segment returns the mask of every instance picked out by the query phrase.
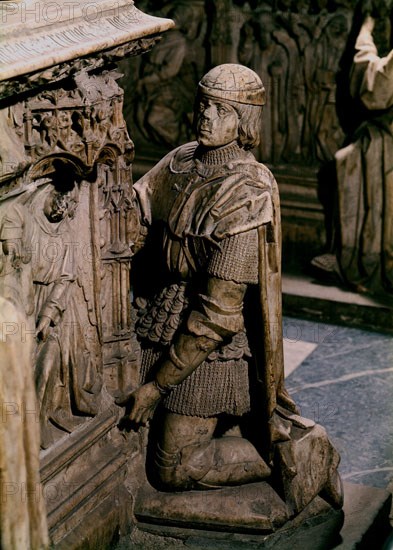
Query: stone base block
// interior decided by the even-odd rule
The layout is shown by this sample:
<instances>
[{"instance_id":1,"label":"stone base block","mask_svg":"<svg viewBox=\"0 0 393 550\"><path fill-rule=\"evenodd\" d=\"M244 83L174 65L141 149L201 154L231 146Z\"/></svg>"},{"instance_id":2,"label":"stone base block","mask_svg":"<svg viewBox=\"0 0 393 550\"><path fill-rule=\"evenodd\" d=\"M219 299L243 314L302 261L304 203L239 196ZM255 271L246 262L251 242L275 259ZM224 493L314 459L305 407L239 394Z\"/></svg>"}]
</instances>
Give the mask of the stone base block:
<instances>
[{"instance_id":1,"label":"stone base block","mask_svg":"<svg viewBox=\"0 0 393 550\"><path fill-rule=\"evenodd\" d=\"M184 502L192 493L160 493L150 488L142 491L138 497L135 510L139 523L129 537L122 539L116 550L131 548L135 550L144 550L151 547L157 550L168 550L187 547L196 550L255 550L259 549L302 550L349 550L375 548L381 548L390 531L389 516L391 501L391 494L384 490L344 482L344 511L335 510L319 497L315 498L300 514L269 534L256 528L257 516L264 506L253 508L258 498L247 503L241 500L249 489L253 495L264 490L265 482L237 488L228 488L224 491L236 491L239 504L234 510L234 500L227 501L221 490L208 493L194 492L201 496L206 506L197 506L195 495L193 503L192 518L187 522L186 516L191 505L185 506ZM218 518L217 512L212 509L215 500L222 500L221 506L220 530L216 525L208 524L208 519L212 513ZM250 518L244 517L245 522L242 529L241 515L246 512L247 505L255 524L250 530ZM233 517L237 512L236 525L230 524L225 528L224 513L228 517ZM183 498L183 510L179 505ZM200 523L196 521L200 514ZM152 495L154 500L148 501Z\"/></svg>"},{"instance_id":2,"label":"stone base block","mask_svg":"<svg viewBox=\"0 0 393 550\"><path fill-rule=\"evenodd\" d=\"M339 541L339 532L343 523L343 511L333 510L322 498L316 497L296 518L290 519L285 504L266 482L205 492L171 493L158 492L151 488L144 488L139 494L136 502L135 513L139 523L132 536L132 548L142 548L151 543L156 548L176 548L179 541L191 548L240 548L244 549L277 547L284 550L293 550L295 543L301 549L326 550L325 541L331 546ZM306 547L307 539L313 541L313 546ZM153 537L148 544L148 537ZM324 544L318 544L319 539Z\"/></svg>"},{"instance_id":3,"label":"stone base block","mask_svg":"<svg viewBox=\"0 0 393 550\"><path fill-rule=\"evenodd\" d=\"M272 488L265 482L259 482L236 487L228 487L220 489L207 491L194 491L173 493L157 491L149 486L140 490L137 497L134 513L138 520L147 523L156 523L180 527L226 531L269 533L275 530L287 522L289 518L286 505Z\"/></svg>"}]
</instances>

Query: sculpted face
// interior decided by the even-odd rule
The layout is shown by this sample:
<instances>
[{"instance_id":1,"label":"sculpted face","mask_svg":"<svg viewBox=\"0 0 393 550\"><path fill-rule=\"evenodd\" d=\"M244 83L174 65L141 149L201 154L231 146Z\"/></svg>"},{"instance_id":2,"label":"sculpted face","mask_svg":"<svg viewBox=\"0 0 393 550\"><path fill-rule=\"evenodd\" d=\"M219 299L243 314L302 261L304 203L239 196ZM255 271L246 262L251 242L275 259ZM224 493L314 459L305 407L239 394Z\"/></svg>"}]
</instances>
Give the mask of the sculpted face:
<instances>
[{"instance_id":1,"label":"sculpted face","mask_svg":"<svg viewBox=\"0 0 393 550\"><path fill-rule=\"evenodd\" d=\"M48 196L45 202L44 207L44 212L47 218L50 222L55 223L60 221L66 217L68 211L69 203L69 193L64 193L53 190Z\"/></svg>"},{"instance_id":2,"label":"sculpted face","mask_svg":"<svg viewBox=\"0 0 393 550\"><path fill-rule=\"evenodd\" d=\"M238 135L239 117L235 109L229 104L222 100L202 96L199 105L197 115L197 141L202 145L206 147L219 147L227 144L237 139Z\"/></svg>"},{"instance_id":3,"label":"sculpted face","mask_svg":"<svg viewBox=\"0 0 393 550\"><path fill-rule=\"evenodd\" d=\"M70 127L72 122L71 118L71 114L67 111L61 111L58 115L58 124L59 128L65 128Z\"/></svg>"}]
</instances>

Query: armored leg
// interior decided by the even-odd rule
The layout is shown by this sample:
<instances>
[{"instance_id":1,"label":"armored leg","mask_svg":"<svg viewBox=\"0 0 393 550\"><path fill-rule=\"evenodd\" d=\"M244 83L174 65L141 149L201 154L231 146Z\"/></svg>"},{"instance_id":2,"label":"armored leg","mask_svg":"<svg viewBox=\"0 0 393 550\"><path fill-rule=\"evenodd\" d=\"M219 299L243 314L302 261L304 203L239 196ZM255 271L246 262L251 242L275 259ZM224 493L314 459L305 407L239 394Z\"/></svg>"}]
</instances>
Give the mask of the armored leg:
<instances>
[{"instance_id":1,"label":"armored leg","mask_svg":"<svg viewBox=\"0 0 393 550\"><path fill-rule=\"evenodd\" d=\"M164 427L156 452L156 462L159 479L164 488L182 490L218 488L224 486L248 483L264 479L270 475L270 470L251 443L242 437L230 436L224 436L220 438L213 438L213 434L217 424L217 418L203 418L176 414L167 412L164 422Z\"/></svg>"}]
</instances>

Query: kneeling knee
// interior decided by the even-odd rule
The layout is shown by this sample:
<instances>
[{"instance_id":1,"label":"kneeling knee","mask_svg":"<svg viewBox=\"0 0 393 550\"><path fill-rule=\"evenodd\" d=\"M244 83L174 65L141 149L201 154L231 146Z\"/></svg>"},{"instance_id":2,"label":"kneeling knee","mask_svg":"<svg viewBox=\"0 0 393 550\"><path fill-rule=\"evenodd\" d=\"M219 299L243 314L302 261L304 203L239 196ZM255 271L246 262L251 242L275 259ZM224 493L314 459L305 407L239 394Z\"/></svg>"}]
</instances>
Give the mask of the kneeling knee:
<instances>
[{"instance_id":1,"label":"kneeling knee","mask_svg":"<svg viewBox=\"0 0 393 550\"><path fill-rule=\"evenodd\" d=\"M174 453L168 453L159 446L157 446L156 457L156 469L159 483L163 489L172 490L190 490L194 488L198 485L198 481L202 479L211 468L214 460L214 440L204 445L190 445L183 448Z\"/></svg>"}]
</instances>

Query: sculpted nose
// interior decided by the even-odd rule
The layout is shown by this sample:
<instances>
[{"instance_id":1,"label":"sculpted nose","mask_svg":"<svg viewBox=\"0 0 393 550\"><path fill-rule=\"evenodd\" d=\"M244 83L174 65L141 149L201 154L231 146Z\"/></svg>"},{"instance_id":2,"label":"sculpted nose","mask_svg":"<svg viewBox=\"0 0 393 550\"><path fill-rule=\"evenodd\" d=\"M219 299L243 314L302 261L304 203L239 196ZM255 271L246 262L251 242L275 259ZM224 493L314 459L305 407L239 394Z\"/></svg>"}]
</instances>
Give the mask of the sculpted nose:
<instances>
[{"instance_id":1,"label":"sculpted nose","mask_svg":"<svg viewBox=\"0 0 393 550\"><path fill-rule=\"evenodd\" d=\"M213 117L213 112L211 107L206 107L203 112L202 115L202 119L207 120L211 120Z\"/></svg>"}]
</instances>

